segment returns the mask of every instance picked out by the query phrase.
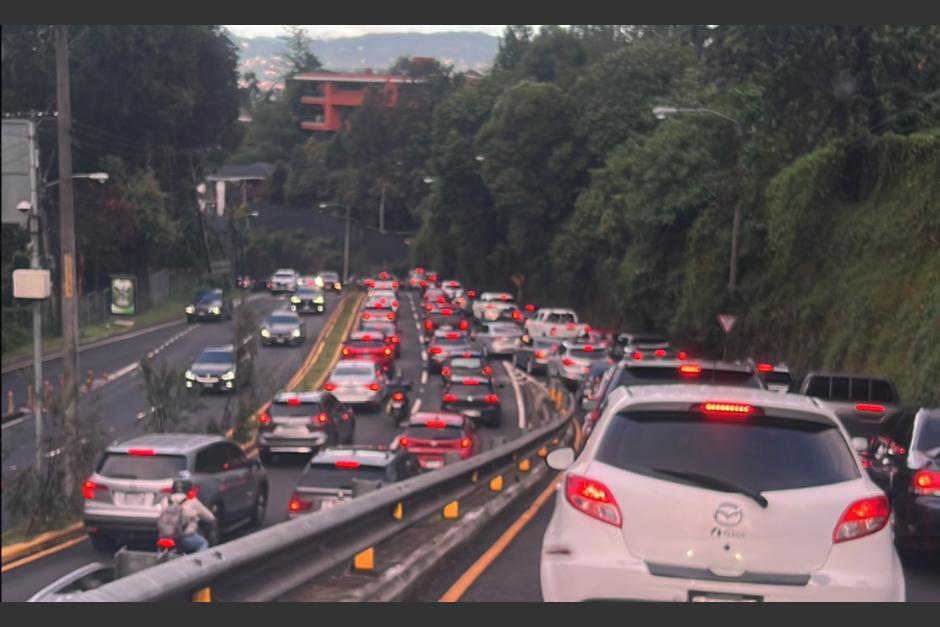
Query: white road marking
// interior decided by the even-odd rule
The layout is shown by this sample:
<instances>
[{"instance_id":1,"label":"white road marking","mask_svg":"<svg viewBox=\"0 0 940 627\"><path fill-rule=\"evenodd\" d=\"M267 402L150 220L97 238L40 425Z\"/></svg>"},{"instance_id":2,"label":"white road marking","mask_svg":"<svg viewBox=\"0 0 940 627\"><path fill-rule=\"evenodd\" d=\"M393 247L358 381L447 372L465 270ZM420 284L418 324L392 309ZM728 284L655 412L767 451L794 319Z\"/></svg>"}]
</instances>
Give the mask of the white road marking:
<instances>
[{"instance_id":1,"label":"white road marking","mask_svg":"<svg viewBox=\"0 0 940 627\"><path fill-rule=\"evenodd\" d=\"M524 430L526 427L526 418L525 407L522 398L521 390L518 382L515 377L512 376L512 369L508 362L503 361L502 364L506 371L510 376L510 382L513 388L517 406L518 422L518 426L520 430Z\"/></svg>"},{"instance_id":2,"label":"white road marking","mask_svg":"<svg viewBox=\"0 0 940 627\"><path fill-rule=\"evenodd\" d=\"M427 362L428 358L427 351L422 350L421 355L422 361Z\"/></svg>"},{"instance_id":3,"label":"white road marking","mask_svg":"<svg viewBox=\"0 0 940 627\"><path fill-rule=\"evenodd\" d=\"M413 405L411 409L411 415L414 415L418 413L420 409L422 401L423 400L419 398Z\"/></svg>"},{"instance_id":4,"label":"white road marking","mask_svg":"<svg viewBox=\"0 0 940 627\"><path fill-rule=\"evenodd\" d=\"M421 379L421 383L422 385L427 383L428 378L428 374L427 370L423 370L425 371L422 371Z\"/></svg>"},{"instance_id":5,"label":"white road marking","mask_svg":"<svg viewBox=\"0 0 940 627\"><path fill-rule=\"evenodd\" d=\"M10 427L15 426L23 422L28 419L33 417L31 413L14 420L7 422L2 425L2 429L4 430Z\"/></svg>"}]
</instances>

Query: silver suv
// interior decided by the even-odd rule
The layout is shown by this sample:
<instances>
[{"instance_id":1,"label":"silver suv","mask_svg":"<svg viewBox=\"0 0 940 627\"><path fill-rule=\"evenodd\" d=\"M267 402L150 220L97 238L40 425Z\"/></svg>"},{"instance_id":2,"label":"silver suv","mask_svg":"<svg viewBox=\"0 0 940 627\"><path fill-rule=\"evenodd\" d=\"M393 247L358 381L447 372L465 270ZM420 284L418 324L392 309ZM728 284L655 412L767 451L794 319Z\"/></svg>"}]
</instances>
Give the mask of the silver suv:
<instances>
[{"instance_id":1,"label":"silver suv","mask_svg":"<svg viewBox=\"0 0 940 627\"><path fill-rule=\"evenodd\" d=\"M239 446L222 437L214 435L171 433L142 435L106 448L94 472L82 485L84 501L83 520L93 545L97 550L108 550L132 540L156 541L156 520L167 500L173 480L183 471L190 472L194 485L193 497L198 499L215 514L219 522L218 527L203 530L212 545L218 541L220 533L245 523L260 527L265 515L268 493L267 473L258 459L249 459Z\"/></svg>"}]
</instances>

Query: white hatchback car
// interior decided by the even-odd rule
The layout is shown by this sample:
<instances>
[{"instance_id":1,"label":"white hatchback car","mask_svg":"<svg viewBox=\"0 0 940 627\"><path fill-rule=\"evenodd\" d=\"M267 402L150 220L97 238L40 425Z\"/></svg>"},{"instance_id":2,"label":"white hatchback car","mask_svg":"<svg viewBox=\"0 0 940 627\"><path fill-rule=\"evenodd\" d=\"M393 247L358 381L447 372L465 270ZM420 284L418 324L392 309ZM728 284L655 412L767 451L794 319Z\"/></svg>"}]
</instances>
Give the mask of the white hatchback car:
<instances>
[{"instance_id":1,"label":"white hatchback car","mask_svg":"<svg viewBox=\"0 0 940 627\"><path fill-rule=\"evenodd\" d=\"M578 459L569 447L551 452L548 465L566 470L559 486L554 513L544 536L540 564L541 591L545 601L577 601L599 599L682 601L905 601L905 581L893 541L888 500L863 469L843 426L832 412L809 397L722 386L665 385L617 389Z\"/></svg>"}]
</instances>

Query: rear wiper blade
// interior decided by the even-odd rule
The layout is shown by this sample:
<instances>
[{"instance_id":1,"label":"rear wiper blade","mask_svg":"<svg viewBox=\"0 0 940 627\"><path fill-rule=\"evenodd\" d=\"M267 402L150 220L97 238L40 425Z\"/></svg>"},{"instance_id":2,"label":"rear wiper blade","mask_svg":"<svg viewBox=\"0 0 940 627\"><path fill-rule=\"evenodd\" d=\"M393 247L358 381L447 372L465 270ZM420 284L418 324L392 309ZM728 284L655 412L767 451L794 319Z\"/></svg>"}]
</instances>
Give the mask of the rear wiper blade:
<instances>
[{"instance_id":1,"label":"rear wiper blade","mask_svg":"<svg viewBox=\"0 0 940 627\"><path fill-rule=\"evenodd\" d=\"M651 468L655 472L668 475L688 480L700 486L726 492L736 492L749 497L759 504L763 509L769 505L767 499L758 491L718 478L693 472L681 471L658 468Z\"/></svg>"}]
</instances>

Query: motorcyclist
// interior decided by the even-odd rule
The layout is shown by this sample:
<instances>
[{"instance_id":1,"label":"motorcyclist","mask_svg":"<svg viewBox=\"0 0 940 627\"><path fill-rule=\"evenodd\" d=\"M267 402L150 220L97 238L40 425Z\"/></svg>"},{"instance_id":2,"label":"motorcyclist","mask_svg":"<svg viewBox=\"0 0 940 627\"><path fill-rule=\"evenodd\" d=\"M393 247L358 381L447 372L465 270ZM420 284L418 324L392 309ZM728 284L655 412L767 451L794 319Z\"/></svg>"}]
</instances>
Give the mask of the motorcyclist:
<instances>
[{"instance_id":1,"label":"motorcyclist","mask_svg":"<svg viewBox=\"0 0 940 627\"><path fill-rule=\"evenodd\" d=\"M178 547L184 553L194 553L208 548L209 544L208 540L199 533L199 525L200 521L215 525L217 520L213 513L204 506L193 491L194 487L191 479L182 472L180 477L174 480L168 502L167 507L175 505L181 506L182 510L181 536L177 540Z\"/></svg>"},{"instance_id":2,"label":"motorcyclist","mask_svg":"<svg viewBox=\"0 0 940 627\"><path fill-rule=\"evenodd\" d=\"M404 400L402 410L403 415L393 416L396 420L400 421L407 418L409 403L407 394L411 389L411 383L405 380L402 375L400 370L396 369L394 376L389 382L389 389L390 393L387 410L390 415L392 414L392 407L393 397L396 392L401 392L404 396Z\"/></svg>"}]
</instances>

